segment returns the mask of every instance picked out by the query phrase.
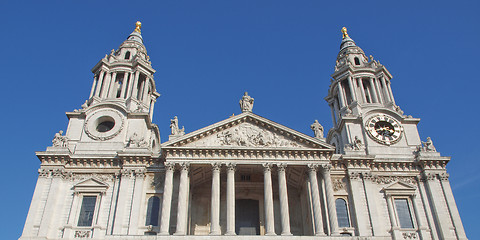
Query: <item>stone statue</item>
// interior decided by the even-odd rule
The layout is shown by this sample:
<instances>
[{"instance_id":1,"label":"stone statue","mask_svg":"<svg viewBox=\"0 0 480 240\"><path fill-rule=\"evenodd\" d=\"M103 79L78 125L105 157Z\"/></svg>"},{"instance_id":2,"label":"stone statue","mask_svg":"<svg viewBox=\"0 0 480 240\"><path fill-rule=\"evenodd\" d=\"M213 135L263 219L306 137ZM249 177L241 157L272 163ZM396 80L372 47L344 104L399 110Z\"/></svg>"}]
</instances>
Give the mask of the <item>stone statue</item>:
<instances>
[{"instance_id":1,"label":"stone statue","mask_svg":"<svg viewBox=\"0 0 480 240\"><path fill-rule=\"evenodd\" d=\"M175 136L184 135L184 127L181 128L183 129L179 129L178 123L178 119L176 115L173 120L172 118L170 126L171 130L171 135Z\"/></svg>"},{"instance_id":2,"label":"stone statue","mask_svg":"<svg viewBox=\"0 0 480 240\"><path fill-rule=\"evenodd\" d=\"M319 120L315 120L313 124L310 126L314 133L314 137L319 139L323 139L324 137L324 129L322 125L317 121Z\"/></svg>"},{"instance_id":3,"label":"stone statue","mask_svg":"<svg viewBox=\"0 0 480 240\"><path fill-rule=\"evenodd\" d=\"M62 135L63 133L63 131L61 129L57 134L56 132L54 139L53 138L52 143L54 147L67 147L68 145L68 139L67 137Z\"/></svg>"},{"instance_id":4,"label":"stone statue","mask_svg":"<svg viewBox=\"0 0 480 240\"><path fill-rule=\"evenodd\" d=\"M428 152L436 152L436 148L434 147L433 142L430 137L427 137L427 141L426 142L422 142L423 147L423 151Z\"/></svg>"},{"instance_id":5,"label":"stone statue","mask_svg":"<svg viewBox=\"0 0 480 240\"><path fill-rule=\"evenodd\" d=\"M247 92L245 92L243 97L242 98L239 103L240 103L241 111L244 112L252 112L252 110L254 102L254 98L250 97Z\"/></svg>"},{"instance_id":6,"label":"stone statue","mask_svg":"<svg viewBox=\"0 0 480 240\"><path fill-rule=\"evenodd\" d=\"M148 144L144 139L144 138L137 135L137 133L134 133L130 138L128 144L129 142L129 147L147 147L148 145Z\"/></svg>"},{"instance_id":7,"label":"stone statue","mask_svg":"<svg viewBox=\"0 0 480 240\"><path fill-rule=\"evenodd\" d=\"M360 151L358 150L363 150L364 148L364 146L362 142L358 137L359 136L355 136L354 141L350 144L345 144L345 149L349 150Z\"/></svg>"}]
</instances>

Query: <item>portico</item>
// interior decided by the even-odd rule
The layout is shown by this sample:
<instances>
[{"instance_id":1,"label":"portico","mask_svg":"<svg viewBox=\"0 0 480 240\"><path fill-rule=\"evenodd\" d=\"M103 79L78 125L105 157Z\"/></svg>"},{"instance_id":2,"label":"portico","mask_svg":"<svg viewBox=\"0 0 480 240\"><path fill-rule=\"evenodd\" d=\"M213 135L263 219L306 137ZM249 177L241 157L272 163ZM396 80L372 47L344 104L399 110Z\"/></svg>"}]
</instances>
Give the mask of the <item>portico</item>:
<instances>
[{"instance_id":1,"label":"portico","mask_svg":"<svg viewBox=\"0 0 480 240\"><path fill-rule=\"evenodd\" d=\"M174 139L162 145L162 158L166 167L165 181L160 230L160 235L241 235L245 234L260 235L324 235L337 232L335 209L333 195L329 173L330 169L329 160L334 151L333 147L318 139L310 137L275 123L249 112L246 112L208 127ZM235 220L243 216L236 216L236 212L241 211L242 206L236 206L237 202L247 204L240 200L254 200L248 204L258 204L258 216L251 216L255 220L245 219L236 224ZM172 197L178 197L176 212L172 212ZM178 189L173 192L173 187L178 181Z\"/></svg>"}]
</instances>

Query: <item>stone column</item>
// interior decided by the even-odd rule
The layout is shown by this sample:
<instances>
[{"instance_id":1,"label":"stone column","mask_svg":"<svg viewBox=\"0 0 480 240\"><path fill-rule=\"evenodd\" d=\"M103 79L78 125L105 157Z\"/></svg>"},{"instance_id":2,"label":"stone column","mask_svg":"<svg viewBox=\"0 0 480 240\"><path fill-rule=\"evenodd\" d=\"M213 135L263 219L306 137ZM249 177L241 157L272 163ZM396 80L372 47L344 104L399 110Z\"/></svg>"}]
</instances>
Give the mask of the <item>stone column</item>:
<instances>
[{"instance_id":1,"label":"stone column","mask_svg":"<svg viewBox=\"0 0 480 240\"><path fill-rule=\"evenodd\" d=\"M373 175L367 171L362 174L363 180L363 186L365 190L365 195L367 203L368 208L368 212L370 219L372 230L372 236L379 236L385 233L384 224L380 219L377 206L376 195L378 191L377 187L373 181Z\"/></svg>"},{"instance_id":2,"label":"stone column","mask_svg":"<svg viewBox=\"0 0 480 240\"><path fill-rule=\"evenodd\" d=\"M392 90L391 91L390 81L387 82L387 87L390 97L390 98L393 103L394 105L395 103L395 102Z\"/></svg>"},{"instance_id":3,"label":"stone column","mask_svg":"<svg viewBox=\"0 0 480 240\"><path fill-rule=\"evenodd\" d=\"M346 107L346 104L343 91L343 87L341 85L341 81L339 81L337 85L338 90L338 94L340 101L340 108L344 107L345 105Z\"/></svg>"},{"instance_id":4,"label":"stone column","mask_svg":"<svg viewBox=\"0 0 480 240\"><path fill-rule=\"evenodd\" d=\"M379 79L381 83L381 84L383 87L383 95L384 95L386 99L385 100L386 102L390 102L391 100L389 96L389 93L388 92L386 83L384 77L380 77Z\"/></svg>"},{"instance_id":5,"label":"stone column","mask_svg":"<svg viewBox=\"0 0 480 240\"><path fill-rule=\"evenodd\" d=\"M282 230L281 235L292 235L290 231L290 219L289 215L288 194L287 190L286 169L287 165L285 164L277 164L278 175L279 191L280 209Z\"/></svg>"},{"instance_id":6,"label":"stone column","mask_svg":"<svg viewBox=\"0 0 480 240\"><path fill-rule=\"evenodd\" d=\"M115 93L116 80L117 72L114 72L112 75L112 77L110 83L109 89L107 95L107 99L108 97L112 98L115 98L116 91Z\"/></svg>"},{"instance_id":7,"label":"stone column","mask_svg":"<svg viewBox=\"0 0 480 240\"><path fill-rule=\"evenodd\" d=\"M449 176L447 172L439 174L440 181L444 194L446 200L447 206L449 210L458 239L467 239L459 213L457 208L448 178Z\"/></svg>"},{"instance_id":8,"label":"stone column","mask_svg":"<svg viewBox=\"0 0 480 240\"><path fill-rule=\"evenodd\" d=\"M219 163L212 163L212 178L211 201L211 218L210 235L219 235L221 234L220 223L220 172L221 164Z\"/></svg>"},{"instance_id":9,"label":"stone column","mask_svg":"<svg viewBox=\"0 0 480 240\"><path fill-rule=\"evenodd\" d=\"M95 90L96 84L99 80L99 74L96 74L94 77L92 85L91 90L89 97L90 98L92 98Z\"/></svg>"},{"instance_id":10,"label":"stone column","mask_svg":"<svg viewBox=\"0 0 480 240\"><path fill-rule=\"evenodd\" d=\"M264 196L265 218L265 225L266 231L265 235L275 235L274 224L274 213L273 196L272 183L271 174L271 170L272 164L265 163L263 164L264 180Z\"/></svg>"},{"instance_id":11,"label":"stone column","mask_svg":"<svg viewBox=\"0 0 480 240\"><path fill-rule=\"evenodd\" d=\"M51 173L51 183L47 194L45 206L43 209L43 213L41 217L41 222L39 226L38 233L37 237L42 237L48 240L51 231L53 227L52 226L55 220L59 217L61 209L62 209L63 201L59 201L60 196L63 191L63 183L64 169L54 169Z\"/></svg>"},{"instance_id":12,"label":"stone column","mask_svg":"<svg viewBox=\"0 0 480 240\"><path fill-rule=\"evenodd\" d=\"M318 165L314 164L308 164L308 168L309 180L311 188L312 200L314 224L315 226L315 231L314 231L316 236L320 236L325 235L324 230L322 216L321 211L321 207L319 191L318 183L317 174Z\"/></svg>"},{"instance_id":13,"label":"stone column","mask_svg":"<svg viewBox=\"0 0 480 240\"><path fill-rule=\"evenodd\" d=\"M102 98L106 98L108 93L109 83L110 85L111 77L112 73L108 72L106 72L103 81L102 92L100 93L100 97Z\"/></svg>"},{"instance_id":14,"label":"stone column","mask_svg":"<svg viewBox=\"0 0 480 240\"><path fill-rule=\"evenodd\" d=\"M177 225L175 235L186 235L187 226L188 204L188 190L189 182L188 184L189 176L188 178L190 163L181 163L181 171L179 187L178 205L177 212Z\"/></svg>"},{"instance_id":15,"label":"stone column","mask_svg":"<svg viewBox=\"0 0 480 240\"><path fill-rule=\"evenodd\" d=\"M159 235L169 235L170 219L170 215L172 199L173 187L173 176L175 168L175 163L174 163L169 162L165 163L165 169L166 169L164 185L163 199L161 215L161 220L160 231Z\"/></svg>"},{"instance_id":16,"label":"stone column","mask_svg":"<svg viewBox=\"0 0 480 240\"><path fill-rule=\"evenodd\" d=\"M374 83L373 78L369 78L370 86L371 88L372 102L377 103L379 102L378 99L376 92L376 88Z\"/></svg>"},{"instance_id":17,"label":"stone column","mask_svg":"<svg viewBox=\"0 0 480 240\"><path fill-rule=\"evenodd\" d=\"M380 103L386 103L386 100L382 99L384 98L381 91L380 82L378 78L376 78L372 81L374 81L376 88L375 87L377 95L379 102Z\"/></svg>"},{"instance_id":18,"label":"stone column","mask_svg":"<svg viewBox=\"0 0 480 240\"><path fill-rule=\"evenodd\" d=\"M371 232L369 228L370 226L369 218L364 213L368 213L368 208L364 203L368 204L365 198L365 190L363 186L362 178L361 177L361 173L357 172L353 172L349 171L348 174L350 186L351 196L351 200L354 207L352 212L355 219L356 224L356 228L360 236L372 236Z\"/></svg>"},{"instance_id":19,"label":"stone column","mask_svg":"<svg viewBox=\"0 0 480 240\"><path fill-rule=\"evenodd\" d=\"M151 100L150 107L149 112L150 110L150 120L151 118L150 122L151 120L152 122L154 110L154 104L156 101L153 97Z\"/></svg>"},{"instance_id":20,"label":"stone column","mask_svg":"<svg viewBox=\"0 0 480 240\"><path fill-rule=\"evenodd\" d=\"M437 229L440 234L440 239L450 239L452 235L451 232L452 223L445 204L442 203L446 202L442 193L441 186L437 178L437 173L432 173L426 172L428 173L424 173L426 180L426 185L428 189L429 199L431 199L433 213L437 224Z\"/></svg>"},{"instance_id":21,"label":"stone column","mask_svg":"<svg viewBox=\"0 0 480 240\"><path fill-rule=\"evenodd\" d=\"M131 88L131 92L130 96L133 98L136 98L137 97L138 89L136 89L138 85L138 82L140 73L141 72L137 71L135 72L134 81Z\"/></svg>"},{"instance_id":22,"label":"stone column","mask_svg":"<svg viewBox=\"0 0 480 240\"><path fill-rule=\"evenodd\" d=\"M122 87L121 91L120 98L125 98L126 87L128 82L129 74L129 72L125 72L124 75L124 77L122 81L123 81L122 83Z\"/></svg>"},{"instance_id":23,"label":"stone column","mask_svg":"<svg viewBox=\"0 0 480 240\"><path fill-rule=\"evenodd\" d=\"M348 83L350 88L351 98L352 96L352 101L357 101L357 98L355 89L352 81L352 77L350 76L348 76Z\"/></svg>"},{"instance_id":24,"label":"stone column","mask_svg":"<svg viewBox=\"0 0 480 240\"><path fill-rule=\"evenodd\" d=\"M360 91L363 102L365 103L367 102L365 92L364 92L365 90L363 85L363 81L362 78L358 78Z\"/></svg>"},{"instance_id":25,"label":"stone column","mask_svg":"<svg viewBox=\"0 0 480 240\"><path fill-rule=\"evenodd\" d=\"M323 178L324 180L327 199L327 202L329 217L331 233L333 235L338 235L339 233L338 228L338 224L336 210L335 201L333 192L333 188L331 179L330 172L332 166L329 164L323 164L322 167Z\"/></svg>"},{"instance_id":26,"label":"stone column","mask_svg":"<svg viewBox=\"0 0 480 240\"><path fill-rule=\"evenodd\" d=\"M121 169L121 174L119 187L118 198L116 204L117 209L115 214L113 230L113 234L120 235L127 234L129 222L131 201L132 201L134 185L134 169L128 168Z\"/></svg>"},{"instance_id":27,"label":"stone column","mask_svg":"<svg viewBox=\"0 0 480 240\"><path fill-rule=\"evenodd\" d=\"M419 229L420 239L428 239L429 237L429 235L426 230L428 229L424 226L424 225L422 217L420 214L418 207L419 202L418 204L417 195L415 194L411 196L412 203L416 221L418 229Z\"/></svg>"},{"instance_id":28,"label":"stone column","mask_svg":"<svg viewBox=\"0 0 480 240\"><path fill-rule=\"evenodd\" d=\"M225 235L236 235L235 230L235 175L236 165L230 162L227 166L227 220L227 227Z\"/></svg>"},{"instance_id":29,"label":"stone column","mask_svg":"<svg viewBox=\"0 0 480 240\"><path fill-rule=\"evenodd\" d=\"M386 197L387 204L389 216L390 218L392 229L392 231L398 230L398 226L395 215L396 216L393 206L393 199L391 195L389 193Z\"/></svg>"},{"instance_id":30,"label":"stone column","mask_svg":"<svg viewBox=\"0 0 480 240\"><path fill-rule=\"evenodd\" d=\"M149 78L146 78L143 85L143 91L142 96L143 98L141 99L143 103L147 104L148 96L148 89L150 84L149 83Z\"/></svg>"},{"instance_id":31,"label":"stone column","mask_svg":"<svg viewBox=\"0 0 480 240\"><path fill-rule=\"evenodd\" d=\"M95 96L100 97L100 90L101 90L104 78L105 72L104 70L101 70L98 81L97 86L96 84Z\"/></svg>"},{"instance_id":32,"label":"stone column","mask_svg":"<svg viewBox=\"0 0 480 240\"><path fill-rule=\"evenodd\" d=\"M139 234L138 229L140 217L141 202L145 194L143 190L144 190L145 174L146 169L135 169L135 172L133 188L133 194L131 202L131 206L129 214L130 216L129 226L127 234L130 235L135 235ZM143 222L145 221L143 218ZM145 223L141 223L142 225Z\"/></svg>"},{"instance_id":33,"label":"stone column","mask_svg":"<svg viewBox=\"0 0 480 240\"><path fill-rule=\"evenodd\" d=\"M435 224L431 210L431 206L429 202L429 200L426 193L426 188L424 182L426 181L421 176L417 176L417 180L419 192L422 200L423 206L427 219L428 224L430 229L432 239L434 240L438 240L437 230Z\"/></svg>"}]
</instances>

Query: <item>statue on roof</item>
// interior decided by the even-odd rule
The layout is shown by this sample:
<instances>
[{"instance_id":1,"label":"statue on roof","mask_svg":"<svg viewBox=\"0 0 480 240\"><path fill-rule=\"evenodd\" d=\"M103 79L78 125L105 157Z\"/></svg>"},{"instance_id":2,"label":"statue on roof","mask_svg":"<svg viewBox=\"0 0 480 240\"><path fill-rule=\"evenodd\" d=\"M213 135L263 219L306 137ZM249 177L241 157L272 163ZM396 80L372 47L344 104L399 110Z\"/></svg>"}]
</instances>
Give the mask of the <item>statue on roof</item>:
<instances>
[{"instance_id":1,"label":"statue on roof","mask_svg":"<svg viewBox=\"0 0 480 240\"><path fill-rule=\"evenodd\" d=\"M343 35L343 39L347 38L348 37L349 37L347 32L347 28L345 27L344 26L341 30L341 31Z\"/></svg>"},{"instance_id":2,"label":"statue on roof","mask_svg":"<svg viewBox=\"0 0 480 240\"><path fill-rule=\"evenodd\" d=\"M180 136L185 134L184 129L184 127L183 126L181 130L179 127L178 122L178 118L176 115L173 120L172 118L171 121L170 127L171 129L171 135L174 136Z\"/></svg>"},{"instance_id":3,"label":"statue on roof","mask_svg":"<svg viewBox=\"0 0 480 240\"><path fill-rule=\"evenodd\" d=\"M64 148L68 146L68 140L67 136L63 136L63 132L61 129L59 132L55 134L54 139L52 141L53 147L60 147Z\"/></svg>"},{"instance_id":4,"label":"statue on roof","mask_svg":"<svg viewBox=\"0 0 480 240\"><path fill-rule=\"evenodd\" d=\"M434 147L433 142L430 137L427 137L427 141L425 142L422 141L423 149L423 151L428 152L436 152L436 148Z\"/></svg>"},{"instance_id":5,"label":"statue on roof","mask_svg":"<svg viewBox=\"0 0 480 240\"><path fill-rule=\"evenodd\" d=\"M139 21L136 22L136 27L134 31L139 32L137 33L141 34L141 22Z\"/></svg>"},{"instance_id":6,"label":"statue on roof","mask_svg":"<svg viewBox=\"0 0 480 240\"><path fill-rule=\"evenodd\" d=\"M315 120L313 124L310 126L314 133L314 137L318 139L323 139L324 137L324 129L322 125L317 121L319 120Z\"/></svg>"},{"instance_id":7,"label":"statue on roof","mask_svg":"<svg viewBox=\"0 0 480 240\"><path fill-rule=\"evenodd\" d=\"M243 97L242 98L239 103L240 103L241 111L244 112L252 112L254 102L254 98L250 97L247 92L245 92Z\"/></svg>"}]
</instances>

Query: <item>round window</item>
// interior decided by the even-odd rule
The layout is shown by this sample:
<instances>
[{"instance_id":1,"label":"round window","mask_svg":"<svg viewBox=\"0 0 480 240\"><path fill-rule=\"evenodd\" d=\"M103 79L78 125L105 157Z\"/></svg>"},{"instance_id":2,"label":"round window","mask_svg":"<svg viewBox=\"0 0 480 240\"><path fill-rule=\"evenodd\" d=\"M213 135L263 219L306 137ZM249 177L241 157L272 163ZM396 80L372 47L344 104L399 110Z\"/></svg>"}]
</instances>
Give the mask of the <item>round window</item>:
<instances>
[{"instance_id":1,"label":"round window","mask_svg":"<svg viewBox=\"0 0 480 240\"><path fill-rule=\"evenodd\" d=\"M113 119L107 119L102 121L97 125L96 130L99 132L107 132L111 130L115 125L115 121L114 123Z\"/></svg>"}]
</instances>

